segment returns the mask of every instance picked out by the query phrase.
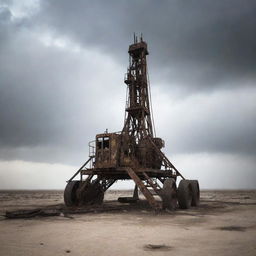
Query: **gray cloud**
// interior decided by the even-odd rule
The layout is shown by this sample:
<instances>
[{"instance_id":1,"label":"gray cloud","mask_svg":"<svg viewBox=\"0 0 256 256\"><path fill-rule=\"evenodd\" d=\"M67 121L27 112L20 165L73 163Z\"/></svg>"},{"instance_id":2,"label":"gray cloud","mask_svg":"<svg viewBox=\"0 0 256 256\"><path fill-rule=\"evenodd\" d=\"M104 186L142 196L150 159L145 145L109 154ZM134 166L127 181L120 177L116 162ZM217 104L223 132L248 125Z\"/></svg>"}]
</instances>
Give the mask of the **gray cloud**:
<instances>
[{"instance_id":1,"label":"gray cloud","mask_svg":"<svg viewBox=\"0 0 256 256\"><path fill-rule=\"evenodd\" d=\"M162 137L166 138L167 152L172 153L209 152L210 153L231 153L256 156L256 138L255 134L256 116L256 103L255 99L256 95L256 88L246 88L238 88L231 90L222 90L212 93L193 95L189 97L181 99L171 99L168 103L168 96L161 97L163 103L160 109L156 106L157 112L163 114L156 118L158 130ZM168 126L170 130L166 129Z\"/></svg>"},{"instance_id":2,"label":"gray cloud","mask_svg":"<svg viewBox=\"0 0 256 256\"><path fill-rule=\"evenodd\" d=\"M1 7L0 12L0 147L1 159L20 159L28 161L53 162L76 164L85 161L88 141L94 138L95 134L106 130L114 131L122 129L125 93L125 87L122 80L128 61L127 49L132 37L133 32L143 32L150 48L149 67L152 86L154 110L158 134L166 140L166 152L190 154L201 152L253 155L256 153L256 107L254 103L256 97L255 86L255 49L256 42L254 30L255 22L255 1L178 1L155 3L156 2L97 1L89 2L76 0L76 4L67 1L42 1L40 10L32 15L18 19L9 7Z\"/></svg>"},{"instance_id":3,"label":"gray cloud","mask_svg":"<svg viewBox=\"0 0 256 256\"><path fill-rule=\"evenodd\" d=\"M45 3L42 10L42 15L39 20L44 24L49 25L51 29L59 31L92 48L98 47L102 52L112 55L123 63L126 57L125 53L127 42L131 41L131 33L136 32L143 32L150 45L152 67L156 73L153 77L155 82L164 78L171 84L176 84L190 91L212 89L225 85L228 86L234 79L255 81L256 52L255 54L256 37L254 32L256 21L256 1L227 1L198 1L165 1L158 3L151 1L106 1L94 1L93 3L85 1L76 1L75 4L69 1L57 1Z\"/></svg>"},{"instance_id":4,"label":"gray cloud","mask_svg":"<svg viewBox=\"0 0 256 256\"><path fill-rule=\"evenodd\" d=\"M17 29L17 23L6 21L5 28L11 36L1 44L0 51L1 55L0 64L0 159L23 159L29 161L63 162L73 163L80 158L84 159L86 154L88 141L92 140L96 133L102 132L108 127L118 131L122 122L124 103L121 99L120 94L125 92L125 88L119 85L123 75L110 57L82 49L71 43L64 47L62 46L63 42L54 35L50 35L50 39L46 39L48 35L46 30L46 38L35 29L31 31L26 25ZM111 112L111 123L109 116L107 106ZM104 91L107 83L109 90ZM115 89L116 93L112 95L111 91ZM108 70L109 76L105 76ZM116 72L117 76L113 76ZM71 49L77 47L78 49Z\"/></svg>"},{"instance_id":5,"label":"gray cloud","mask_svg":"<svg viewBox=\"0 0 256 256\"><path fill-rule=\"evenodd\" d=\"M6 40L7 42L8 32L9 27L8 24L9 24L11 20L11 15L12 17L10 10L6 7L0 7L0 40L1 46ZM1 47L0 49L1 51Z\"/></svg>"}]
</instances>

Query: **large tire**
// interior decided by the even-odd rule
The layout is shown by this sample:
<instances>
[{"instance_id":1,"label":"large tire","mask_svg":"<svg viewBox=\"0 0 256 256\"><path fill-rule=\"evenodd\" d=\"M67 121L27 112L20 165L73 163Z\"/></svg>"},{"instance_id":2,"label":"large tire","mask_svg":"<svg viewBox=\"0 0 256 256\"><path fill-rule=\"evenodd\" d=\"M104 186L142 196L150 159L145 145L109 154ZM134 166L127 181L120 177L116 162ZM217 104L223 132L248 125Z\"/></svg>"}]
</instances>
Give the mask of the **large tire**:
<instances>
[{"instance_id":1,"label":"large tire","mask_svg":"<svg viewBox=\"0 0 256 256\"><path fill-rule=\"evenodd\" d=\"M64 201L66 206L69 207L76 206L78 204L78 200L76 192L79 186L80 181L74 180L76 181L72 181L68 182L64 191Z\"/></svg>"},{"instance_id":2,"label":"large tire","mask_svg":"<svg viewBox=\"0 0 256 256\"><path fill-rule=\"evenodd\" d=\"M93 204L102 204L104 197L104 192L102 189L101 185L98 183L89 183L86 187L82 192L80 202L80 204L84 205Z\"/></svg>"},{"instance_id":3,"label":"large tire","mask_svg":"<svg viewBox=\"0 0 256 256\"><path fill-rule=\"evenodd\" d=\"M162 204L163 209L167 209L174 210L177 208L177 190L176 183L174 179L169 178L164 181L163 187L161 191Z\"/></svg>"},{"instance_id":4,"label":"large tire","mask_svg":"<svg viewBox=\"0 0 256 256\"><path fill-rule=\"evenodd\" d=\"M190 180L191 187L192 191L192 201L191 205L194 206L199 206L200 202L200 190L198 180Z\"/></svg>"},{"instance_id":5,"label":"large tire","mask_svg":"<svg viewBox=\"0 0 256 256\"><path fill-rule=\"evenodd\" d=\"M191 184L189 180L181 180L178 187L178 202L181 209L186 209L190 208L192 201L192 188Z\"/></svg>"}]
</instances>

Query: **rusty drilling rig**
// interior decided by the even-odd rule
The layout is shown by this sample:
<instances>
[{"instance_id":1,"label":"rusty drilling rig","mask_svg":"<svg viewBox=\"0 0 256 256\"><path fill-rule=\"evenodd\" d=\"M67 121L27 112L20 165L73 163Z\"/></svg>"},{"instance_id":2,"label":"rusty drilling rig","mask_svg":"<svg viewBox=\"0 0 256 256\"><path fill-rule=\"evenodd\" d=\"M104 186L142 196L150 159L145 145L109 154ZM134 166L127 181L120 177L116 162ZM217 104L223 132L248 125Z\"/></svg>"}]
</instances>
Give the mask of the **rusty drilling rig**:
<instances>
[{"instance_id":1,"label":"rusty drilling rig","mask_svg":"<svg viewBox=\"0 0 256 256\"><path fill-rule=\"evenodd\" d=\"M174 209L178 206L183 209L199 205L200 195L198 180L187 180L182 175L175 167L161 150L164 146L164 142L161 138L155 137L154 127L152 120L152 113L150 91L147 69L147 58L148 53L147 44L141 36L139 40L134 35L134 43L129 46L129 66L124 81L127 86L127 96L125 112L125 120L122 132L106 133L96 135L96 140L89 143L89 158L73 176L68 180L64 193L64 200L67 207L91 204L99 204L103 202L104 192L113 184L119 180L133 180L135 184L134 192L132 197L125 197L117 199L121 202L135 202L139 199L138 194L138 188L153 209L158 210L167 208ZM181 179L178 186L176 186L177 176ZM79 174L79 180L73 179Z\"/></svg>"}]
</instances>

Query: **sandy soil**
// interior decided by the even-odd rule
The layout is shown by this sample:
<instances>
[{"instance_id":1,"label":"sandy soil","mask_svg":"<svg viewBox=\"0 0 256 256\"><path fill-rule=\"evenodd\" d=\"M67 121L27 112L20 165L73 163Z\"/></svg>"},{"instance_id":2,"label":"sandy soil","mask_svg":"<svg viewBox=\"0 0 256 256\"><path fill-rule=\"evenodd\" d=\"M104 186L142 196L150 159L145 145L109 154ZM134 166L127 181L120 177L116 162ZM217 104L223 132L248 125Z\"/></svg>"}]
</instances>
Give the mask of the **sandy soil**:
<instances>
[{"instance_id":1,"label":"sandy soil","mask_svg":"<svg viewBox=\"0 0 256 256\"><path fill-rule=\"evenodd\" d=\"M106 256L111 255L192 255L233 255L256 255L256 191L203 191L201 195L201 204L199 208L192 208L188 210L178 210L174 212L164 212L157 215L148 207L146 202L142 201L136 205L120 204L113 200L120 196L128 196L128 191L109 191L106 195L104 205L113 205L118 207L115 211L99 213L75 214L68 218L63 216L47 217L39 217L28 219L6 219L2 217L0 223L0 255L47 255L84 255L102 255ZM60 205L63 201L62 191L1 191L0 196L0 214L4 214L6 210L27 209L44 206Z\"/></svg>"}]
</instances>

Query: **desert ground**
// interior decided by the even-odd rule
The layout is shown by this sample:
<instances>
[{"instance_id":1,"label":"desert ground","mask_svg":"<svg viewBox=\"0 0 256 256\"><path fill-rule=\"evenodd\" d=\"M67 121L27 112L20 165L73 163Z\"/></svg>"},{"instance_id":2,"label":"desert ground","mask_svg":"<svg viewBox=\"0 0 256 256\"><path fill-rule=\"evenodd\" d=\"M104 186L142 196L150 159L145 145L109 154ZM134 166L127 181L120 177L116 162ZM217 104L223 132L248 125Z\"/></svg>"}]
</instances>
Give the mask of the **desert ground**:
<instances>
[{"instance_id":1,"label":"desert ground","mask_svg":"<svg viewBox=\"0 0 256 256\"><path fill-rule=\"evenodd\" d=\"M129 196L132 191L110 191L106 193L103 206L87 212L63 214L47 217L37 216L32 218L8 219L4 217L6 211L21 209L32 209L36 208L63 209L63 191L0 191L0 255L20 255L24 256L35 255L55 255L98 255L110 256L117 255L191 255L216 255L233 255L251 255L256 256L256 190L249 191L202 191L200 207L187 210L165 211L158 214L154 213L143 199L137 204L121 204L115 200L120 196Z\"/></svg>"}]
</instances>

